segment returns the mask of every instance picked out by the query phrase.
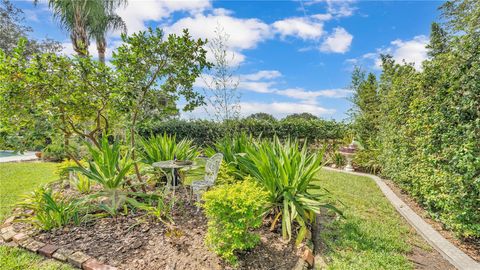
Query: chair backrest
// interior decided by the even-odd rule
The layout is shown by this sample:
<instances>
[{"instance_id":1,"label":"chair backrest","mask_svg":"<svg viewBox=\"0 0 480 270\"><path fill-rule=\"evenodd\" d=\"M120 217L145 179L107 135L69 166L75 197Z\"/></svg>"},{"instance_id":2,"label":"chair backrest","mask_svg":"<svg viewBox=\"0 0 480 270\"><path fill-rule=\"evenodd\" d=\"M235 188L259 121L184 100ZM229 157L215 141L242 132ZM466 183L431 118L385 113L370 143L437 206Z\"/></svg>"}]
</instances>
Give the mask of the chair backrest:
<instances>
[{"instance_id":1,"label":"chair backrest","mask_svg":"<svg viewBox=\"0 0 480 270\"><path fill-rule=\"evenodd\" d=\"M218 175L218 172L220 168L222 160L223 160L223 154L219 153L217 153L214 155L206 161L205 170L205 180L214 183Z\"/></svg>"}]
</instances>

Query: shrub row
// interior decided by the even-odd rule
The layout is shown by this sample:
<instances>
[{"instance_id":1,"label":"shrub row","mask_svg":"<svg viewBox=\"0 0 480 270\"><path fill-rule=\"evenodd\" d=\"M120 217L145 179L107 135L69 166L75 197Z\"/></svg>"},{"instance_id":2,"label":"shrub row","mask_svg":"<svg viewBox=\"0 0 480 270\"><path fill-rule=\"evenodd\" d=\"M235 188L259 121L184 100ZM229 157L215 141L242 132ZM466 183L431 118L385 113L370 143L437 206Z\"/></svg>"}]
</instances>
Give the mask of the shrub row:
<instances>
[{"instance_id":1,"label":"shrub row","mask_svg":"<svg viewBox=\"0 0 480 270\"><path fill-rule=\"evenodd\" d=\"M305 119L286 119L278 121L269 121L258 119L241 119L220 123L204 120L194 120L190 121L184 120L172 120L156 123L156 124L140 130L140 134L144 136L167 133L171 135L175 134L178 140L186 138L192 139L198 145L211 145L226 135L230 135L242 133L247 133L257 137L271 138L275 135L282 139L290 137L294 138L305 139L311 142L326 140L335 140L344 138L347 130L347 125L341 122L331 120L313 119L309 120Z\"/></svg>"}]
</instances>

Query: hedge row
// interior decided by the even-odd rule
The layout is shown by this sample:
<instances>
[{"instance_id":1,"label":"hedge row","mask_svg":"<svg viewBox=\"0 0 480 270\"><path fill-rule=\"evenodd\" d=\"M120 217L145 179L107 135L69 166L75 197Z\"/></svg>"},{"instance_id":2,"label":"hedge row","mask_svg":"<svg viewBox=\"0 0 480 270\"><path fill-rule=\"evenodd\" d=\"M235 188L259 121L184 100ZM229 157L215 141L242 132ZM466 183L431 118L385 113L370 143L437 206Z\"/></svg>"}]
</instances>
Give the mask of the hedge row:
<instances>
[{"instance_id":1,"label":"hedge row","mask_svg":"<svg viewBox=\"0 0 480 270\"><path fill-rule=\"evenodd\" d=\"M169 134L176 134L178 139L189 138L194 140L197 145L209 145L226 135L244 132L252 135L258 137L270 138L276 135L281 138L294 137L294 138L305 139L310 142L326 140L335 140L344 138L347 130L347 125L341 122L330 120L314 119L310 120L302 119L290 119L278 121L268 121L256 119L242 119L221 123L204 120L194 120L190 121L184 120L173 120L157 123L146 128L142 128L139 133L143 136L166 133Z\"/></svg>"}]
</instances>

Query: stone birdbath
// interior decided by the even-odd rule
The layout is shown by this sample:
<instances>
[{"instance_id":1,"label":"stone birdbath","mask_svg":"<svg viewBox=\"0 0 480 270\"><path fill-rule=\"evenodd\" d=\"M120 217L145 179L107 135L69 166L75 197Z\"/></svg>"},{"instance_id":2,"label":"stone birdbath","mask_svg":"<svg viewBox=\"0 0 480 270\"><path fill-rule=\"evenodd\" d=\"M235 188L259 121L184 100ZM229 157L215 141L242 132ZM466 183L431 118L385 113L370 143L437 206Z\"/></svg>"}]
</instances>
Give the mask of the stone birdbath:
<instances>
[{"instance_id":1,"label":"stone birdbath","mask_svg":"<svg viewBox=\"0 0 480 270\"><path fill-rule=\"evenodd\" d=\"M354 156L357 149L354 141L351 144L346 147L342 147L339 149L339 153L343 155L346 158L347 164L344 169L345 171L352 172L354 171L354 169L352 165L352 160Z\"/></svg>"}]
</instances>

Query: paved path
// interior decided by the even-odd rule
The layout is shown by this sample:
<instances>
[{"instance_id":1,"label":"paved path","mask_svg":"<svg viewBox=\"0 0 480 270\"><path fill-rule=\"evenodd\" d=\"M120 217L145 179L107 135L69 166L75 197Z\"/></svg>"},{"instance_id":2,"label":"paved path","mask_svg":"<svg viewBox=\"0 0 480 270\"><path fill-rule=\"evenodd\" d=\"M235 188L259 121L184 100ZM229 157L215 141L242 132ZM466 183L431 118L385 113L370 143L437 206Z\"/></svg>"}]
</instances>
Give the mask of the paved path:
<instances>
[{"instance_id":1,"label":"paved path","mask_svg":"<svg viewBox=\"0 0 480 270\"><path fill-rule=\"evenodd\" d=\"M10 162L29 161L36 160L38 159L35 154L35 152L24 152L26 153L16 155L14 156L0 157L0 163L6 162Z\"/></svg>"},{"instance_id":2,"label":"paved path","mask_svg":"<svg viewBox=\"0 0 480 270\"><path fill-rule=\"evenodd\" d=\"M393 192L380 177L373 175L363 173L351 172L325 167L323 168L330 171L332 171L348 173L360 176L364 176L372 178L376 183L387 198L401 215L405 218L410 225L414 227L421 236L455 267L460 270L480 270L480 264L478 263L451 243L446 239L418 215Z\"/></svg>"}]
</instances>

